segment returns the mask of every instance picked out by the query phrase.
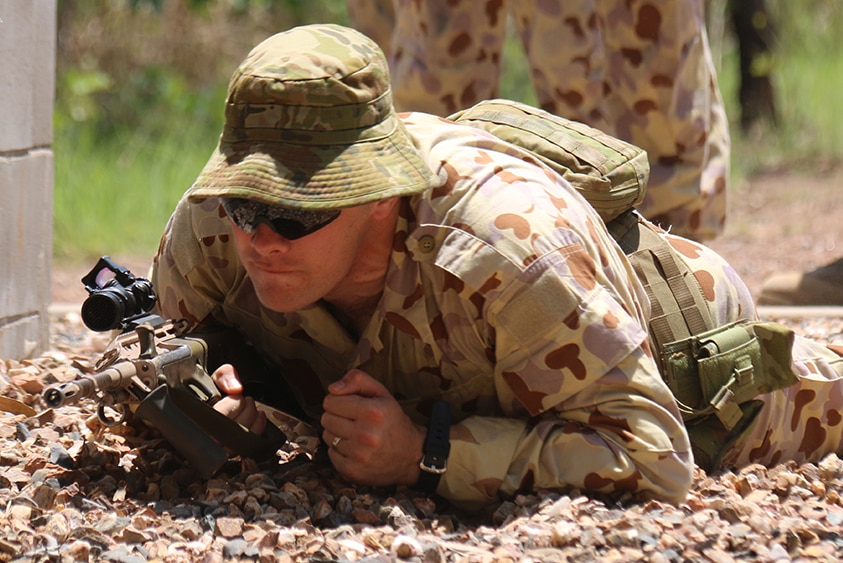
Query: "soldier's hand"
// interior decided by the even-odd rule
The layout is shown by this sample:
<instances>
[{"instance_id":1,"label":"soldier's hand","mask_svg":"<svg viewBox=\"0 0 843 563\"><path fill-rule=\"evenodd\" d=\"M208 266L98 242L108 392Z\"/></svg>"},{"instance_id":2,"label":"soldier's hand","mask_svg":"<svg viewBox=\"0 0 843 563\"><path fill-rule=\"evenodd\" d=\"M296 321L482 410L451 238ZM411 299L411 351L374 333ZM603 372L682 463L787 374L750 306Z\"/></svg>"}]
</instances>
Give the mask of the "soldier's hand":
<instances>
[{"instance_id":1,"label":"soldier's hand","mask_svg":"<svg viewBox=\"0 0 843 563\"><path fill-rule=\"evenodd\" d=\"M234 367L229 364L224 364L212 373L213 381L225 396L213 405L214 409L242 425L257 434L262 434L266 428L267 420L265 414L258 409L253 398L244 396L242 384Z\"/></svg>"},{"instance_id":2,"label":"soldier's hand","mask_svg":"<svg viewBox=\"0 0 843 563\"><path fill-rule=\"evenodd\" d=\"M351 370L339 381L329 386L328 393L323 402L324 412L320 421L324 429L323 438L329 446L328 454L334 466L342 476L354 483L380 486L399 484L412 485L417 481L426 428L413 422L385 387L363 371Z\"/></svg>"}]
</instances>

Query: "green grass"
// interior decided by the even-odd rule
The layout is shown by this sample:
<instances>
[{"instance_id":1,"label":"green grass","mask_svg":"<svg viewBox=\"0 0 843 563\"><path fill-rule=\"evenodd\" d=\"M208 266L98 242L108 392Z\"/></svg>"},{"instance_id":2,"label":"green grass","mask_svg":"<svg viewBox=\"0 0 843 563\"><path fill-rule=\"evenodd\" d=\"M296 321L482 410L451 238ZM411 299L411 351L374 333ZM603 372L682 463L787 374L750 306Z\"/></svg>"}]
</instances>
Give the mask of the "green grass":
<instances>
[{"instance_id":1,"label":"green grass","mask_svg":"<svg viewBox=\"0 0 843 563\"><path fill-rule=\"evenodd\" d=\"M129 253L152 256L167 220L184 190L189 187L213 149L216 137L196 134L189 124L183 122L168 134L155 139L141 133L121 132L108 142L102 142L92 130L81 129L60 132L56 139L56 170L54 204L54 253L58 259L90 258L96 255Z\"/></svg>"},{"instance_id":2,"label":"green grass","mask_svg":"<svg viewBox=\"0 0 843 563\"><path fill-rule=\"evenodd\" d=\"M745 136L737 125L739 111L737 99L738 83L738 62L735 47L728 37L724 42L718 79L732 125L732 172L733 180L756 174L786 169L809 173L821 171L838 164L843 156L843 113L839 99L843 86L843 52L838 39L843 33L843 6L836 0L804 0L800 2L788 2L784 0L768 0L776 25L777 50L772 61L774 92L779 118L778 128L762 125Z\"/></svg>"},{"instance_id":3,"label":"green grass","mask_svg":"<svg viewBox=\"0 0 843 563\"><path fill-rule=\"evenodd\" d=\"M96 73L71 69L58 77L54 147L56 163L54 211L54 247L57 260L89 259L102 254L152 256L162 230L180 195L190 186L216 144L222 120L223 82L214 93L190 91L175 70L158 68L142 77L140 92L132 95L131 88L119 89ZM843 118L839 96L843 89L843 65L837 38L843 36L841 10L837 0L806 0L800 3L772 0L782 29L776 64L776 95L782 123L778 129L767 128L746 139L733 124L732 185L748 175L785 168L813 171L843 156ZM501 96L534 102L520 46L513 38L506 46ZM727 39L716 60L720 60L719 79L731 122L737 124L737 63L734 48Z\"/></svg>"},{"instance_id":4,"label":"green grass","mask_svg":"<svg viewBox=\"0 0 843 563\"><path fill-rule=\"evenodd\" d=\"M104 254L152 257L168 218L183 192L190 186L215 147L222 121L224 85L191 91L185 78L166 68L151 65L125 79L120 88L102 71L74 68L59 76L54 124L55 179L54 200L54 257L60 261L88 260Z\"/></svg>"}]
</instances>

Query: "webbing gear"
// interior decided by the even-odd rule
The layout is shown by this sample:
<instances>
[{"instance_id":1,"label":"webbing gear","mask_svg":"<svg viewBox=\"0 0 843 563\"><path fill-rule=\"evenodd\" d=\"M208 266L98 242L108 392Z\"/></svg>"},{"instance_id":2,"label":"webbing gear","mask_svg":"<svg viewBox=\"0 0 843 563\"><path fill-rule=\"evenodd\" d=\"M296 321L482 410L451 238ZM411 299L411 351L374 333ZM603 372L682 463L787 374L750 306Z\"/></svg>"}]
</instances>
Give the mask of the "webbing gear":
<instances>
[{"instance_id":1,"label":"webbing gear","mask_svg":"<svg viewBox=\"0 0 843 563\"><path fill-rule=\"evenodd\" d=\"M790 367L794 332L780 324L745 321L715 328L701 289L696 278L663 237L634 211L630 210L607 224L608 229L626 254L634 270L644 286L651 304L651 317L648 329L662 376L675 397L689 434L696 464L708 471L718 468L724 453L753 427L763 403L756 399L759 395L788 387L797 381Z\"/></svg>"},{"instance_id":2,"label":"webbing gear","mask_svg":"<svg viewBox=\"0 0 843 563\"><path fill-rule=\"evenodd\" d=\"M791 369L794 334L791 329L776 323L753 321L742 321L663 345L662 352L665 379L675 395L686 421L715 414L727 429L733 428L741 416L737 406L765 393L795 384L797 380Z\"/></svg>"},{"instance_id":3,"label":"webbing gear","mask_svg":"<svg viewBox=\"0 0 843 563\"><path fill-rule=\"evenodd\" d=\"M699 283L684 261L678 258L675 252L663 236L659 235L650 224L644 221L636 211L629 210L607 224L608 229L626 254L636 274L644 286L651 305L649 332L657 350L661 350L665 344L713 329L713 324L706 301Z\"/></svg>"}]
</instances>

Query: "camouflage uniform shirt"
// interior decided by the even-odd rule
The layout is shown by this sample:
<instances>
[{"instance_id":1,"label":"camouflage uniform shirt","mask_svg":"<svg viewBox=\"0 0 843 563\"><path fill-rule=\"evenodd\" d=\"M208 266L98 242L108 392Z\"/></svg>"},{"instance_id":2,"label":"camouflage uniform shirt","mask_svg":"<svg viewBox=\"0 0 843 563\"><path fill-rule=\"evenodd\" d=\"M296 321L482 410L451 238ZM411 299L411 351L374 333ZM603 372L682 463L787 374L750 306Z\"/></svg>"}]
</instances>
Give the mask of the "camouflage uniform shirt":
<instances>
[{"instance_id":1,"label":"camouflage uniform shirt","mask_svg":"<svg viewBox=\"0 0 843 563\"><path fill-rule=\"evenodd\" d=\"M402 116L422 155L442 183L403 202L381 301L360 337L350 334L321 302L289 315L270 311L259 303L231 242L229 221L215 199L192 205L183 198L167 228L154 266L153 279L164 316L229 324L243 333L269 361L278 364L310 413L318 415L325 386L357 367L384 383L412 419L425 424L433 400L449 401L454 418L449 465L436 492L458 504L471 508L521 491L572 487L613 494L682 502L690 485L693 465L688 438L672 396L659 376L646 331L649 304L624 255L608 235L598 215L566 181L519 150L482 131L416 112Z\"/></svg>"}]
</instances>

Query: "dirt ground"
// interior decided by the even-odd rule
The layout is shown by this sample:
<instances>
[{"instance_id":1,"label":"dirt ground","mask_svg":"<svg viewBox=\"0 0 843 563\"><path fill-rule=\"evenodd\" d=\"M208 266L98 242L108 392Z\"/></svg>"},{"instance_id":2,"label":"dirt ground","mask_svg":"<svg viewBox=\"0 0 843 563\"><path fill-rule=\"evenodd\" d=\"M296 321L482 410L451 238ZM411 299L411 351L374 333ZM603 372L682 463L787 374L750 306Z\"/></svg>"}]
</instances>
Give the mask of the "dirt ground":
<instances>
[{"instance_id":1,"label":"dirt ground","mask_svg":"<svg viewBox=\"0 0 843 563\"><path fill-rule=\"evenodd\" d=\"M839 167L822 174L808 175L790 172L774 173L753 177L736 186L731 196L726 230L723 236L710 242L710 246L731 262L747 283L755 296L759 294L764 279L775 272L791 270L806 271L822 266L843 256L843 168Z\"/></svg>"},{"instance_id":2,"label":"dirt ground","mask_svg":"<svg viewBox=\"0 0 843 563\"><path fill-rule=\"evenodd\" d=\"M708 244L735 266L753 292L757 296L764 279L774 272L789 270L807 271L826 264L843 255L843 166L828 172L812 175L784 172L752 177L733 187L725 234ZM81 303L86 294L79 280L90 270L94 263L58 263L54 265L52 284L54 303ZM114 255L112 259L139 275L145 275L152 257Z\"/></svg>"}]
</instances>

